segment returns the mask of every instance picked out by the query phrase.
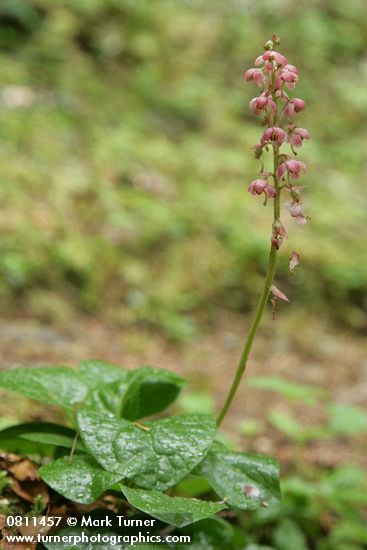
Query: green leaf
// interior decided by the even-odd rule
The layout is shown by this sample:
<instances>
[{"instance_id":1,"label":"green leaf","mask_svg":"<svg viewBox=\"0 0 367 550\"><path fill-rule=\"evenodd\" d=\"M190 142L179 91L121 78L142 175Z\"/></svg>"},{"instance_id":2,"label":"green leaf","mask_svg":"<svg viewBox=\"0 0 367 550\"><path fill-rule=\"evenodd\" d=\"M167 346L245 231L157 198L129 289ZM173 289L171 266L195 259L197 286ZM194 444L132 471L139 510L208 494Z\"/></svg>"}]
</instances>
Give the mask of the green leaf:
<instances>
[{"instance_id":1,"label":"green leaf","mask_svg":"<svg viewBox=\"0 0 367 550\"><path fill-rule=\"evenodd\" d=\"M88 395L84 403L85 407L88 407L93 410L106 414L112 413L116 416L121 416L122 403L126 392L129 386L129 373L120 380L103 385L99 388L92 390Z\"/></svg>"},{"instance_id":2,"label":"green leaf","mask_svg":"<svg viewBox=\"0 0 367 550\"><path fill-rule=\"evenodd\" d=\"M8 370L0 373L0 387L13 392L19 393L25 396L45 403L62 407L66 409L72 409L74 405L81 402L85 399L87 392L87 388L80 373L67 367L41 367L39 368L21 368Z\"/></svg>"},{"instance_id":3,"label":"green leaf","mask_svg":"<svg viewBox=\"0 0 367 550\"><path fill-rule=\"evenodd\" d=\"M42 456L52 456L56 447L45 444L29 441L25 439L18 437L12 437L0 439L0 450L25 456L31 456L37 455Z\"/></svg>"},{"instance_id":4,"label":"green leaf","mask_svg":"<svg viewBox=\"0 0 367 550\"><path fill-rule=\"evenodd\" d=\"M330 429L333 434L351 436L359 434L367 431L367 413L362 408L346 404L337 403L329 405L328 410L330 421Z\"/></svg>"},{"instance_id":5,"label":"green leaf","mask_svg":"<svg viewBox=\"0 0 367 550\"><path fill-rule=\"evenodd\" d=\"M185 382L183 378L172 372L162 369L151 367L143 367L131 372L131 377L128 389L123 400L121 416L129 420L135 420L155 414L167 408L175 399L181 390Z\"/></svg>"},{"instance_id":6,"label":"green leaf","mask_svg":"<svg viewBox=\"0 0 367 550\"><path fill-rule=\"evenodd\" d=\"M276 410L272 410L269 415L269 421L273 426L295 442L298 443L302 443L324 437L328 435L327 430L324 426L319 426L315 425L307 428L303 428L303 425L290 414L292 413L285 413Z\"/></svg>"},{"instance_id":7,"label":"green leaf","mask_svg":"<svg viewBox=\"0 0 367 550\"><path fill-rule=\"evenodd\" d=\"M90 390L84 403L85 405L97 411L107 413L113 412L118 417L121 413L122 401L130 380L132 372L125 368L105 363L99 360L87 360L80 363L80 373L85 377L85 383L89 386Z\"/></svg>"},{"instance_id":8,"label":"green leaf","mask_svg":"<svg viewBox=\"0 0 367 550\"><path fill-rule=\"evenodd\" d=\"M274 502L280 500L279 475L279 468L277 462L270 458L256 455L252 455L224 450L214 447L194 472L205 477L216 492L220 496L230 505L234 507L249 510L256 509L264 503Z\"/></svg>"},{"instance_id":9,"label":"green leaf","mask_svg":"<svg viewBox=\"0 0 367 550\"><path fill-rule=\"evenodd\" d=\"M196 392L186 392L181 395L177 403L181 412L190 413L196 413L215 414L215 404L214 399L208 392L202 391L198 391Z\"/></svg>"},{"instance_id":10,"label":"green leaf","mask_svg":"<svg viewBox=\"0 0 367 550\"><path fill-rule=\"evenodd\" d=\"M57 424L45 422L33 422L31 423L25 423L10 427L0 431L0 448L3 441L15 438L19 438L37 443L68 448L72 448L76 432L69 428ZM81 450L84 448L80 441L76 446Z\"/></svg>"},{"instance_id":11,"label":"green leaf","mask_svg":"<svg viewBox=\"0 0 367 550\"><path fill-rule=\"evenodd\" d=\"M88 504L92 503L102 494L115 483L121 480L121 475L108 472L102 469L92 457L80 455L75 455L70 463L68 457L64 457L50 463L41 467L39 471L41 478L56 491L68 499L79 503Z\"/></svg>"},{"instance_id":12,"label":"green leaf","mask_svg":"<svg viewBox=\"0 0 367 550\"><path fill-rule=\"evenodd\" d=\"M216 427L214 419L207 415L181 415L169 418L145 423L143 428L128 421L111 416L107 417L89 410L81 410L78 415L78 423L82 437L89 451L106 470L118 473L128 478L140 487L164 491L185 477L204 457L211 445L215 434Z\"/></svg>"},{"instance_id":13,"label":"green leaf","mask_svg":"<svg viewBox=\"0 0 367 550\"><path fill-rule=\"evenodd\" d=\"M294 384L280 377L258 377L250 378L248 382L250 386L255 388L277 392L291 400L303 401L306 405L312 405L316 403L318 399L323 397L324 392L320 387L311 385Z\"/></svg>"},{"instance_id":14,"label":"green leaf","mask_svg":"<svg viewBox=\"0 0 367 550\"><path fill-rule=\"evenodd\" d=\"M292 520L288 518L284 518L279 524L276 528L274 534L274 541L278 549L279 548L292 548L292 550L307 550L308 546L305 537L297 523Z\"/></svg>"},{"instance_id":15,"label":"green leaf","mask_svg":"<svg viewBox=\"0 0 367 550\"><path fill-rule=\"evenodd\" d=\"M186 478L181 481L175 488L175 492L178 496L189 497L197 497L203 494L210 492L211 488L208 482L205 478L189 474Z\"/></svg>"},{"instance_id":16,"label":"green leaf","mask_svg":"<svg viewBox=\"0 0 367 550\"><path fill-rule=\"evenodd\" d=\"M193 499L178 497L171 497L157 491L148 491L130 488L120 484L121 489L130 504L134 507L164 522L178 527L182 527L211 516L226 508L224 504L217 502L204 501Z\"/></svg>"},{"instance_id":17,"label":"green leaf","mask_svg":"<svg viewBox=\"0 0 367 550\"><path fill-rule=\"evenodd\" d=\"M89 361L81 363L81 372L86 376L86 380L92 379L96 380L101 379L103 383L95 387L93 385L84 404L98 411L107 413L111 412L117 416L121 416L130 420L134 420L154 414L163 410L175 399L184 384L184 380L174 373L161 369L150 367L143 367L133 370L124 369L105 364L99 361ZM106 366L106 372L103 371Z\"/></svg>"},{"instance_id":18,"label":"green leaf","mask_svg":"<svg viewBox=\"0 0 367 550\"><path fill-rule=\"evenodd\" d=\"M123 367L106 363L102 361L93 359L91 360L85 360L79 363L79 371L85 379L85 381L90 388L95 388L103 384L109 384L126 378L131 371Z\"/></svg>"}]
</instances>

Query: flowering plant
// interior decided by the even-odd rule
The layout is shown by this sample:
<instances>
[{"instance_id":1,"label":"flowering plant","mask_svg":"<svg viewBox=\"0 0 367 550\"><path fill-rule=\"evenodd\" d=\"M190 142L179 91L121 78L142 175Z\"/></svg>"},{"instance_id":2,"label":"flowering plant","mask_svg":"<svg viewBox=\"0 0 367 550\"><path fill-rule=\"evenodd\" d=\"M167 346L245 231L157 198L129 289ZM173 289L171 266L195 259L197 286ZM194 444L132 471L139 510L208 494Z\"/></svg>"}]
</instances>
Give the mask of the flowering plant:
<instances>
[{"instance_id":1,"label":"flowering plant","mask_svg":"<svg viewBox=\"0 0 367 550\"><path fill-rule=\"evenodd\" d=\"M310 138L308 130L296 126L293 121L294 116L305 109L305 103L301 98L291 98L288 92L294 90L299 78L297 67L288 63L288 58L274 49L280 44L280 38L275 35L264 46L265 52L256 58L255 67L247 70L244 75L245 80L255 82L260 89L260 95L252 99L249 105L252 112L257 116L262 116L261 124L266 128L258 144L254 145L255 158L260 161L260 171L257 178L250 183L248 190L253 195L264 195L264 206L270 199L273 203L273 217L269 258L265 281L253 322L250 328L234 379L226 401L218 418L218 425L222 422L232 402L244 372L249 354L268 299L274 305L276 298L289 302L287 296L274 285L277 253L284 240L288 238L288 234L280 218L281 194L286 191L289 195L289 201L285 205L291 215L297 223L303 225L307 223L308 217L303 213L301 191L305 187L293 184L306 170L305 163L295 158L297 154L295 148L301 147L304 140ZM271 149L273 160L273 171L266 171L262 156ZM289 266L291 273L299 263L299 254L292 251ZM280 150L286 145L292 154Z\"/></svg>"},{"instance_id":2,"label":"flowering plant","mask_svg":"<svg viewBox=\"0 0 367 550\"><path fill-rule=\"evenodd\" d=\"M78 369L52 367L12 369L0 373L0 388L64 409L68 421L66 426L48 422L30 422L0 430L0 450L36 456L40 467L36 475L64 502L88 506L99 504L138 517L143 512L158 521L153 532L156 541L164 542L166 535L184 533L188 525L196 524L191 548L210 547L212 539L223 548L244 548L245 540L239 538L225 517L232 511L248 511L277 504L280 498L279 469L276 461L268 457L233 451L217 440L217 431L231 404L243 374L256 332L268 299L289 299L273 284L277 253L287 233L280 219L280 197L283 190L290 194L289 211L299 224L308 222L301 208L301 187L293 184L305 169L306 164L279 150L286 144L294 152L309 136L307 130L295 126L290 118L306 106L301 99L289 97L286 89L293 89L298 79L297 69L281 54L273 49L280 39L275 37L265 45L265 52L255 60L256 67L245 72L245 79L255 81L262 93L251 101L250 107L256 115L263 115L263 123L266 127L259 144L255 145L255 156L261 163L259 177L250 183L249 190L253 195L264 195L264 204L272 201L274 213L268 267L263 290L229 394L216 421L211 415L191 413L165 416L166 409L176 398L186 382L175 373L149 366L131 370L94 360L82 361ZM262 159L263 153L271 148L273 155L273 172L266 172ZM60 532L81 537L80 528L74 523ZM295 251L290 260L291 271L298 264L299 256ZM54 550L55 546L42 540L47 549ZM118 548L126 548L122 534L122 543ZM221 518L211 518L220 512ZM47 503L41 505L43 511Z\"/></svg>"}]
</instances>

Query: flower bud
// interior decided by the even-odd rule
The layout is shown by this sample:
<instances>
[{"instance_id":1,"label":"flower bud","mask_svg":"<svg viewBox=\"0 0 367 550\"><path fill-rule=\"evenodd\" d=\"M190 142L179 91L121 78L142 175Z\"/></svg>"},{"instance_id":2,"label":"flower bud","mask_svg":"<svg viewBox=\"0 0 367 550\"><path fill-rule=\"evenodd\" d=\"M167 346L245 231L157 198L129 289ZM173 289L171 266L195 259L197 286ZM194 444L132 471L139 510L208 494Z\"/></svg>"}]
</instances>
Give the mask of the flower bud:
<instances>
[{"instance_id":1,"label":"flower bud","mask_svg":"<svg viewBox=\"0 0 367 550\"><path fill-rule=\"evenodd\" d=\"M267 50L273 50L274 46L274 44L272 40L268 40L264 45L264 49Z\"/></svg>"}]
</instances>

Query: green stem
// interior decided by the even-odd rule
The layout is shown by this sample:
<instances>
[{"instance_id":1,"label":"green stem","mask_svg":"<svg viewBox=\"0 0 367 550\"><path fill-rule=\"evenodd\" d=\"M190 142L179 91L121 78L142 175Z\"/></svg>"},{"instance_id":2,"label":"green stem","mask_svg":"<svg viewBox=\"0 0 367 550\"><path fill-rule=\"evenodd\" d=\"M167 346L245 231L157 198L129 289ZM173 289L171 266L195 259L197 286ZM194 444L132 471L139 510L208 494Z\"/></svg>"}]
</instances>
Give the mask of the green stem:
<instances>
[{"instance_id":1,"label":"green stem","mask_svg":"<svg viewBox=\"0 0 367 550\"><path fill-rule=\"evenodd\" d=\"M217 419L217 425L219 426L228 412L238 388L245 370L247 362L253 343L256 333L263 315L264 310L267 303L272 283L274 278L276 266L276 255L277 251L275 247L271 246L269 257L267 273L262 293L259 300L254 319L252 323L242 352L237 370L225 403Z\"/></svg>"},{"instance_id":2,"label":"green stem","mask_svg":"<svg viewBox=\"0 0 367 550\"><path fill-rule=\"evenodd\" d=\"M272 286L275 274L276 266L277 250L275 246L271 245L266 276L262 293L257 306L253 322L252 323L245 343L235 375L230 389L223 407L217 419L217 425L219 426L225 417L232 403L246 368L247 362L253 343L256 334L263 315L264 310L268 300L270 292L270 287ZM278 167L278 160L279 148L273 144L274 174L274 186L277 193L274 199L274 221L279 219L280 205L280 186L276 174Z\"/></svg>"}]
</instances>

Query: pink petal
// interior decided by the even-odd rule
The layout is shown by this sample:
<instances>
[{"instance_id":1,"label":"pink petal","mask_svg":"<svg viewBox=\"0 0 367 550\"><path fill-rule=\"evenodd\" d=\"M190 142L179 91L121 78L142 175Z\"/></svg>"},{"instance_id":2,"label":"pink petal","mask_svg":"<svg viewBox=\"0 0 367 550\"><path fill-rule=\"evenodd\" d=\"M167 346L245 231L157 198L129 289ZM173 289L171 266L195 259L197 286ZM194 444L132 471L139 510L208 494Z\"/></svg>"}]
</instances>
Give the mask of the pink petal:
<instances>
[{"instance_id":1,"label":"pink petal","mask_svg":"<svg viewBox=\"0 0 367 550\"><path fill-rule=\"evenodd\" d=\"M300 256L297 252L293 251L290 257L289 268L290 272L294 272L292 271L299 265L300 261Z\"/></svg>"},{"instance_id":2,"label":"pink petal","mask_svg":"<svg viewBox=\"0 0 367 550\"><path fill-rule=\"evenodd\" d=\"M267 185L265 189L265 192L268 198L274 198L276 195L276 191L274 187L272 185L268 184Z\"/></svg>"},{"instance_id":3,"label":"pink petal","mask_svg":"<svg viewBox=\"0 0 367 550\"><path fill-rule=\"evenodd\" d=\"M299 135L295 134L291 134L288 139L289 143L295 147L301 147L302 145L302 137Z\"/></svg>"},{"instance_id":4,"label":"pink petal","mask_svg":"<svg viewBox=\"0 0 367 550\"><path fill-rule=\"evenodd\" d=\"M301 111L305 109L305 103L302 99L298 98L294 98L293 100L295 111L297 112Z\"/></svg>"},{"instance_id":5,"label":"pink petal","mask_svg":"<svg viewBox=\"0 0 367 550\"><path fill-rule=\"evenodd\" d=\"M254 73L257 70L253 68L249 68L251 69L246 70L244 74L244 79L247 81L249 81L253 79Z\"/></svg>"},{"instance_id":6,"label":"pink petal","mask_svg":"<svg viewBox=\"0 0 367 550\"><path fill-rule=\"evenodd\" d=\"M300 215L295 218L297 223L300 225L305 225L307 222L307 217L302 214Z\"/></svg>"},{"instance_id":7,"label":"pink petal","mask_svg":"<svg viewBox=\"0 0 367 550\"><path fill-rule=\"evenodd\" d=\"M274 114L275 112L276 114L276 104L273 100L269 98L267 103L269 107L270 107Z\"/></svg>"},{"instance_id":8,"label":"pink petal","mask_svg":"<svg viewBox=\"0 0 367 550\"><path fill-rule=\"evenodd\" d=\"M296 74L298 74L298 70L294 65L288 64L285 66L285 70L286 68L287 70Z\"/></svg>"},{"instance_id":9,"label":"pink petal","mask_svg":"<svg viewBox=\"0 0 367 550\"><path fill-rule=\"evenodd\" d=\"M273 284L270 288L270 292L271 292L273 296L279 299L287 302L290 303L290 301L287 296L274 285Z\"/></svg>"},{"instance_id":10,"label":"pink petal","mask_svg":"<svg viewBox=\"0 0 367 550\"><path fill-rule=\"evenodd\" d=\"M282 178L286 170L286 163L282 162L284 163L281 163L279 167L278 166L277 174L276 174L278 178Z\"/></svg>"},{"instance_id":11,"label":"pink petal","mask_svg":"<svg viewBox=\"0 0 367 550\"><path fill-rule=\"evenodd\" d=\"M309 139L310 137L309 133L306 129L302 128L297 128L293 131L298 134L303 138L301 139Z\"/></svg>"}]
</instances>

